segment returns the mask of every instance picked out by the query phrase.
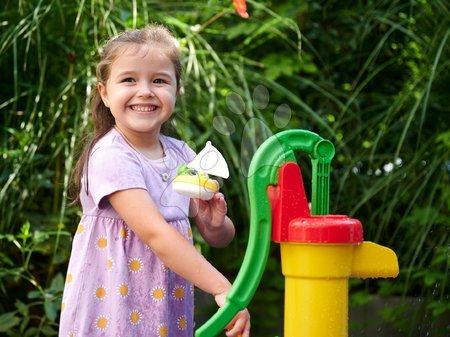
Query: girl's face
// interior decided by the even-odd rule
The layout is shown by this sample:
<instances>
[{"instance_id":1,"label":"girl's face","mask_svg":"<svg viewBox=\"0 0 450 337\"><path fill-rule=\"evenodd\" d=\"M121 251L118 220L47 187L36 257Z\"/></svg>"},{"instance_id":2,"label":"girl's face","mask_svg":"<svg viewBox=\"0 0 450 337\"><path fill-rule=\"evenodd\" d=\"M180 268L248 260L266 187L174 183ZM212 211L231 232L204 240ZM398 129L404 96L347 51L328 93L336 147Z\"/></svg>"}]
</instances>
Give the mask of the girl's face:
<instances>
[{"instance_id":1,"label":"girl's face","mask_svg":"<svg viewBox=\"0 0 450 337\"><path fill-rule=\"evenodd\" d=\"M161 125L169 119L173 111L177 93L177 84L173 62L158 48L137 47L127 49L114 60L110 67L110 75L105 84L99 83L98 90L104 103L110 110L115 119L116 124L126 136L137 135L141 134L159 136Z\"/></svg>"}]
</instances>

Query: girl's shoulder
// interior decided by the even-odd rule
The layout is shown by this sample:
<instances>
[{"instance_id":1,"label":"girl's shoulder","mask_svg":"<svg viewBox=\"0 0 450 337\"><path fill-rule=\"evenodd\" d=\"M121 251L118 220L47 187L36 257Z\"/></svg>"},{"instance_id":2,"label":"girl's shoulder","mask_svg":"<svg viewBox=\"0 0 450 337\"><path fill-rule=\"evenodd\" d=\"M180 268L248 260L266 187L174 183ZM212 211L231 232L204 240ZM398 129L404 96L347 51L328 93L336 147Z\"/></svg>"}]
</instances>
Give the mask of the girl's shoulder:
<instances>
[{"instance_id":1,"label":"girl's shoulder","mask_svg":"<svg viewBox=\"0 0 450 337\"><path fill-rule=\"evenodd\" d=\"M113 151L128 152L132 153L129 147L126 142L120 134L115 128L113 128L97 141L93 147L91 151L91 155L97 151L101 149L103 151Z\"/></svg>"}]
</instances>

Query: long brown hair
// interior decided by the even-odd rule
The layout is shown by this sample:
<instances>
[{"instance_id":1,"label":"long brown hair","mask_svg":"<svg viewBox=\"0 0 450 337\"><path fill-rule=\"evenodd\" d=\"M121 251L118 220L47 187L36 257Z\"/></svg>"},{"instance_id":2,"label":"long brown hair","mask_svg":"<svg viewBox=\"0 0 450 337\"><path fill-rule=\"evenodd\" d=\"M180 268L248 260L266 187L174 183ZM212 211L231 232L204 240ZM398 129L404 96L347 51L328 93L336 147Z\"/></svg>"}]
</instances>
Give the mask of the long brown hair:
<instances>
[{"instance_id":1,"label":"long brown hair","mask_svg":"<svg viewBox=\"0 0 450 337\"><path fill-rule=\"evenodd\" d=\"M174 37L170 31L164 26L159 24L153 24L141 29L125 31L107 41L100 56L100 60L96 68L96 74L98 83L105 85L110 75L111 66L114 61L126 48L135 47L146 46L150 48L162 48L166 55L172 62L174 66L177 84L177 91L180 87L180 81L182 70L179 54ZM115 124L115 120L110 111L104 104L98 91L96 85L91 92L90 100L90 107L92 115L94 131L87 136L83 142L83 149L72 173L69 189L69 196L73 204L79 203L80 199L79 195L81 190L83 174L87 174L87 169L90 153L96 142L112 129Z\"/></svg>"}]
</instances>

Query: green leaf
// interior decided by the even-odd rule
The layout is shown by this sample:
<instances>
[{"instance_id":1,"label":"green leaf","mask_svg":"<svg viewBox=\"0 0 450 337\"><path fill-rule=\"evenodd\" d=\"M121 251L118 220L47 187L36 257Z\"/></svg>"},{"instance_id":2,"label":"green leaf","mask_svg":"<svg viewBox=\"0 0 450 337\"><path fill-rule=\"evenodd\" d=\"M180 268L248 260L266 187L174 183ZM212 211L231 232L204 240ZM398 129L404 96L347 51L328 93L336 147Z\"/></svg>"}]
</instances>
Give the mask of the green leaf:
<instances>
[{"instance_id":1,"label":"green leaf","mask_svg":"<svg viewBox=\"0 0 450 337\"><path fill-rule=\"evenodd\" d=\"M59 307L55 302L49 299L46 299L44 303L44 307L46 316L52 321L54 322L56 319Z\"/></svg>"},{"instance_id":2,"label":"green leaf","mask_svg":"<svg viewBox=\"0 0 450 337\"><path fill-rule=\"evenodd\" d=\"M37 290L32 290L34 291L30 291L27 295L27 298L30 299L34 299L41 298L41 292Z\"/></svg>"},{"instance_id":3,"label":"green leaf","mask_svg":"<svg viewBox=\"0 0 450 337\"><path fill-rule=\"evenodd\" d=\"M24 303L19 300L16 300L15 305L15 306L23 317L28 316L29 310L28 306L24 304Z\"/></svg>"},{"instance_id":4,"label":"green leaf","mask_svg":"<svg viewBox=\"0 0 450 337\"><path fill-rule=\"evenodd\" d=\"M24 316L20 325L20 331L23 335L23 333L28 325L29 325L30 318L27 314L27 316Z\"/></svg>"},{"instance_id":5,"label":"green leaf","mask_svg":"<svg viewBox=\"0 0 450 337\"><path fill-rule=\"evenodd\" d=\"M0 332L6 332L10 330L12 328L20 323L20 318L16 316L15 315L15 314L11 312L1 315L0 316Z\"/></svg>"},{"instance_id":6,"label":"green leaf","mask_svg":"<svg viewBox=\"0 0 450 337\"><path fill-rule=\"evenodd\" d=\"M30 328L25 332L24 337L35 337L37 335L38 331L38 329L36 327L32 327Z\"/></svg>"},{"instance_id":7,"label":"green leaf","mask_svg":"<svg viewBox=\"0 0 450 337\"><path fill-rule=\"evenodd\" d=\"M41 331L44 335L48 336L52 336L57 335L57 331L50 326L49 325L45 325L42 329Z\"/></svg>"},{"instance_id":8,"label":"green leaf","mask_svg":"<svg viewBox=\"0 0 450 337\"><path fill-rule=\"evenodd\" d=\"M63 291L64 287L64 278L61 273L58 273L53 279L50 286L49 290L53 292L52 293Z\"/></svg>"}]
</instances>

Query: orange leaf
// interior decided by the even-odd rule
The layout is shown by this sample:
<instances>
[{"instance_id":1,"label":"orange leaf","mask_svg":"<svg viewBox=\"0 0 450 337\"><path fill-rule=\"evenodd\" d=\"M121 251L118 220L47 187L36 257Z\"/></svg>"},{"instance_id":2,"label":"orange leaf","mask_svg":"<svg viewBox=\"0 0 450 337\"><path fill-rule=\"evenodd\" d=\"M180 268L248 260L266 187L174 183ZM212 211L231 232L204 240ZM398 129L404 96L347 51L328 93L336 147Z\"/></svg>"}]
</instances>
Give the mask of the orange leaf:
<instances>
[{"instance_id":1,"label":"orange leaf","mask_svg":"<svg viewBox=\"0 0 450 337\"><path fill-rule=\"evenodd\" d=\"M247 18L249 17L249 13L248 15L247 10L246 1L244 0L233 0L233 3L235 7L237 12L241 17L246 19Z\"/></svg>"}]
</instances>

